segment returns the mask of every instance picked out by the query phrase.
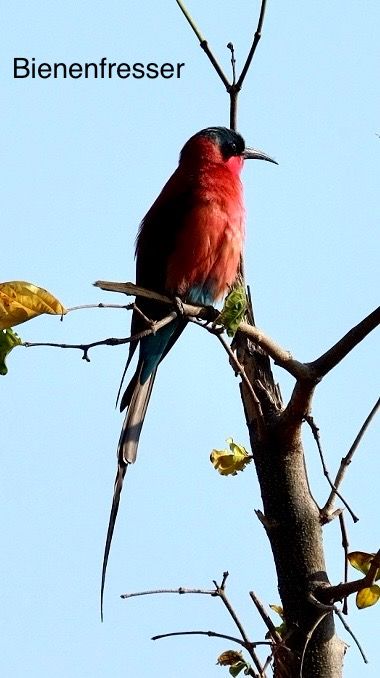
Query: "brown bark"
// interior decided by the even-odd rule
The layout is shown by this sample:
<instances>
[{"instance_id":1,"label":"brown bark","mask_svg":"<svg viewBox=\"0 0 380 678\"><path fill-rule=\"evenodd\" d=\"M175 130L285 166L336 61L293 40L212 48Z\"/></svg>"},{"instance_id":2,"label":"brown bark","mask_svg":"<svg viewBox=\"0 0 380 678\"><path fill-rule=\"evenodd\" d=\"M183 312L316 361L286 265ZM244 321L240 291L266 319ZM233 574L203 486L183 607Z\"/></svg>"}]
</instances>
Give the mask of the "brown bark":
<instances>
[{"instance_id":1,"label":"brown bark","mask_svg":"<svg viewBox=\"0 0 380 678\"><path fill-rule=\"evenodd\" d=\"M260 401L263 422L258 423L259 411L248 389L242 383L241 394L263 503L264 515L263 521L272 551L277 573L279 591L284 611L287 633L285 644L288 650L278 655L274 675L279 678L285 675L296 678L302 675L308 678L339 678L342 674L342 668L345 646L335 633L333 613L313 602L313 593L322 585L329 584L324 557L320 511L310 491L308 482L301 437L302 416L298 407L290 414L282 415L284 411L278 387L274 383L268 358L244 336L238 339L238 355L253 388ZM305 409L309 404L309 399L305 399ZM313 386L309 384L309 394Z\"/></svg>"}]
</instances>

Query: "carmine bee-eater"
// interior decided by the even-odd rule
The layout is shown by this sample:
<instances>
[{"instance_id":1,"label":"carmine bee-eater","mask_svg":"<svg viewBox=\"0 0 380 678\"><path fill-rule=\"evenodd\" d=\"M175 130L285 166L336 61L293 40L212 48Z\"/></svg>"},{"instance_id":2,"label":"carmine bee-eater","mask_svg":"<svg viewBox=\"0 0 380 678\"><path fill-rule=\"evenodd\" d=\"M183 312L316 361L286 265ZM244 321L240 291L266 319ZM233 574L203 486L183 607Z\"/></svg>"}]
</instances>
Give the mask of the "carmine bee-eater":
<instances>
[{"instance_id":1,"label":"carmine bee-eater","mask_svg":"<svg viewBox=\"0 0 380 678\"><path fill-rule=\"evenodd\" d=\"M261 151L246 147L243 138L237 133L224 127L209 127L198 132L187 141L180 154L179 165L142 221L138 232L136 248L136 285L198 305L212 305L227 292L237 275L244 236L244 215L243 194L240 175L245 159L259 159L276 162ZM139 357L136 370L121 400L120 410L127 408L118 446L118 465L103 561L101 589L101 607L103 616L103 597L106 569L123 482L128 465L135 462L140 434L158 366L178 338L186 324L186 319L177 319L155 333L130 344L128 366L139 342ZM147 318L158 320L167 315L167 307L156 301L138 297L135 303ZM134 310L131 327L131 336L147 328L143 316Z\"/></svg>"}]
</instances>

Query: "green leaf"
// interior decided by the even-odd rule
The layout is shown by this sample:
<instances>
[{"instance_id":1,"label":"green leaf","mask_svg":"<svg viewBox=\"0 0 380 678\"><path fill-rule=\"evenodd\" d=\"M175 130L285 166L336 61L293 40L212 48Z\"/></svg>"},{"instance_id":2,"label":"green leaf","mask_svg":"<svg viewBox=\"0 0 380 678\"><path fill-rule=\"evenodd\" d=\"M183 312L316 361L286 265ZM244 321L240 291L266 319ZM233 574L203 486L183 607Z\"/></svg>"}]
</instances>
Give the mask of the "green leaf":
<instances>
[{"instance_id":1,"label":"green leaf","mask_svg":"<svg viewBox=\"0 0 380 678\"><path fill-rule=\"evenodd\" d=\"M229 673L234 677L238 676L238 675L243 669L247 669L248 667L247 663L243 660L242 660L230 666Z\"/></svg>"},{"instance_id":2,"label":"green leaf","mask_svg":"<svg viewBox=\"0 0 380 678\"><path fill-rule=\"evenodd\" d=\"M22 341L18 335L10 328L5 330L0 330L0 375L5 376L8 371L5 361L7 357L13 348L18 345L22 345Z\"/></svg>"},{"instance_id":3,"label":"green leaf","mask_svg":"<svg viewBox=\"0 0 380 678\"><path fill-rule=\"evenodd\" d=\"M247 301L245 291L242 285L233 289L226 297L223 308L221 312L216 320L216 324L221 324L226 329L228 336L233 337L237 330L243 318L247 308Z\"/></svg>"}]
</instances>

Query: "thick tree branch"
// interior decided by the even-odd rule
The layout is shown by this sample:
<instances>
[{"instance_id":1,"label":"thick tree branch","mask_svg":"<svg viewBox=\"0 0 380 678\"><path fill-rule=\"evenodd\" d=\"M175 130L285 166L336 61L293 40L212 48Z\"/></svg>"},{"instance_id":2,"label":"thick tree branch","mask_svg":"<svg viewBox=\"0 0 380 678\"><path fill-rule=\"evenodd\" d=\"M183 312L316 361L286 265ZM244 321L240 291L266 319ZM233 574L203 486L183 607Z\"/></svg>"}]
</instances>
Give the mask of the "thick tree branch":
<instances>
[{"instance_id":1,"label":"thick tree branch","mask_svg":"<svg viewBox=\"0 0 380 678\"><path fill-rule=\"evenodd\" d=\"M321 379L349 354L366 336L380 324L380 306L372 312L357 325L350 330L332 347L316 360L308 364L310 371L317 379Z\"/></svg>"}]
</instances>

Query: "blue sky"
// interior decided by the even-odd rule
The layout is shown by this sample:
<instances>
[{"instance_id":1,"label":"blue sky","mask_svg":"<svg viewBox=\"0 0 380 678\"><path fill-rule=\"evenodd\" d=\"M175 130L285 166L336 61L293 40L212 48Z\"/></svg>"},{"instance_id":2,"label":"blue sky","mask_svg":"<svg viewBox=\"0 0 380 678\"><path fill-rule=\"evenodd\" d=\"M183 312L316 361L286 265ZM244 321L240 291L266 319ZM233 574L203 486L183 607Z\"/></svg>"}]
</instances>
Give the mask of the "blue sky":
<instances>
[{"instance_id":1,"label":"blue sky","mask_svg":"<svg viewBox=\"0 0 380 678\"><path fill-rule=\"evenodd\" d=\"M249 445L236 382L218 343L194 326L185 333L159 372L143 433L137 465L129 471L110 558L105 597L105 623L99 623L100 570L116 465L115 453L122 417L113 407L127 348L95 348L87 365L78 352L41 348L15 350L9 360L9 374L1 379L2 537L2 675L9 677L99 678L158 675L167 678L227 675L214 662L227 643L205 638L180 638L151 642L151 635L177 630L205 629L233 634L234 629L221 604L212 598L168 596L119 600L121 592L180 586L206 587L226 569L230 570L229 595L254 641L266 633L247 595L253 588L264 603L279 603L269 547L253 510L262 506L253 467L236 478L219 478L208 461L209 452L230 437ZM205 126L229 123L227 95L174 2L24 2L3 7L0 71L2 91L2 280L25 279L51 290L67 306L118 300L91 287L95 279L134 280L133 245L138 223L175 167L181 147L189 136ZM253 294L257 323L301 361L314 359L378 304L378 188L380 95L378 86L380 5L376 2L319 2L269 3L262 41L240 97L239 128L247 141L276 157L280 164L252 163L244 171L247 218L246 267ZM373 333L317 388L313 414L320 428L328 466L333 475L378 395L377 338ZM354 527L347 516L350 548L371 551L378 549L379 423L374 421L358 451L342 490L361 520ZM13 57L36 58L36 62L98 62L104 55L109 61L186 63L180 79L72 80L12 79ZM227 41L233 41L241 68L257 19L258 3L191 0L189 8L228 72ZM128 336L129 320L124 311L91 310L70 314L64 321L44 316L18 328L23 339L33 341L85 342L109 336ZM378 607L358 612L352 600L349 623L362 642L370 662L367 667L338 621L338 634L350 644L344 676L379 676ZM326 556L332 582L342 579L343 561L338 524L325 527ZM314 496L322 503L328 492L310 435L305 431L305 449ZM284 396L289 394L293 381L276 369Z\"/></svg>"}]
</instances>

